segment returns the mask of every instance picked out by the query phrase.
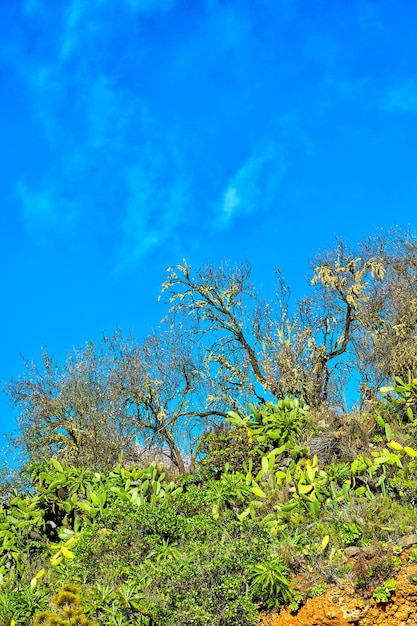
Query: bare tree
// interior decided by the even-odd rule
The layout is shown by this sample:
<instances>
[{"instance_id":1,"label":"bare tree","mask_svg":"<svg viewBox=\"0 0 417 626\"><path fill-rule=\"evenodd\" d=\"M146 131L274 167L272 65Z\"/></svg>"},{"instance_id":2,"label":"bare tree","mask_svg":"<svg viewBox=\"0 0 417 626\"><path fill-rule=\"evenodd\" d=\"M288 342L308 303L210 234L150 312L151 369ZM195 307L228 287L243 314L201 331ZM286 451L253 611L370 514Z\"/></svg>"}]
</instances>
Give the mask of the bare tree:
<instances>
[{"instance_id":1,"label":"bare tree","mask_svg":"<svg viewBox=\"0 0 417 626\"><path fill-rule=\"evenodd\" d=\"M69 463L98 467L108 467L116 462L121 451L134 444L134 428L126 417L121 399L109 392L109 364L108 357L103 347L89 343L84 349L68 354L64 363L60 364L44 351L42 357L43 367L39 368L34 362L25 362L25 375L6 384L5 389L14 405L20 408L18 420L19 431L14 438L15 444L24 451L29 460L36 460L55 455Z\"/></svg>"},{"instance_id":2,"label":"bare tree","mask_svg":"<svg viewBox=\"0 0 417 626\"><path fill-rule=\"evenodd\" d=\"M375 396L379 387L397 376L417 375L417 238L398 232L371 238L354 251L341 242L313 262L310 292L291 310L288 288L277 271L276 295L268 302L258 296L251 282L250 265L213 267L209 265L195 271L186 262L168 269L168 276L161 289L171 306L166 317L167 331L152 334L141 344L119 332L97 345L90 343L82 350L75 351L60 365L45 352L42 369L27 361L25 376L7 383L6 389L13 403L20 408L18 444L31 460L55 454L71 462L98 467L113 464L122 451L128 454L158 450L182 473L192 459L195 443L200 434L223 419L230 409L245 413L248 403L292 396L302 397L312 408L327 404L341 406L345 384L354 377L358 380L364 399Z\"/></svg>"},{"instance_id":3,"label":"bare tree","mask_svg":"<svg viewBox=\"0 0 417 626\"><path fill-rule=\"evenodd\" d=\"M358 362L354 347L358 345L358 337L365 336L363 332L366 327L364 321L368 314L373 293L382 283L385 273L385 268L382 258L377 255L360 254L347 248L345 244L339 241L336 247L324 256L314 261L312 284L316 288L310 299L311 309L315 312L304 321L304 326L314 328L314 348L318 352L311 369L310 374L318 387L318 395L321 401L327 400L329 393L341 399L341 390L352 372L358 369ZM339 376L341 370L345 373ZM336 392L332 387L336 387Z\"/></svg>"},{"instance_id":4,"label":"bare tree","mask_svg":"<svg viewBox=\"0 0 417 626\"><path fill-rule=\"evenodd\" d=\"M171 306L167 319L187 333L191 341L203 341L206 348L206 375L210 380L217 399L229 398L230 405L250 394L263 401L265 394L279 399L287 395L303 396L310 405L317 406L327 401L333 380L331 363L335 362L346 353L356 330L360 325L361 309L368 299L368 280L382 280L384 270L382 262L374 258L356 258L340 243L337 248L315 264L312 281L314 289L312 296L301 301L295 314L290 314L286 286L279 276L278 300L269 304L259 301L250 280L250 267L246 265L232 269L226 265L219 269L208 266L194 272L186 262L168 270L168 278L161 289L167 294Z\"/></svg>"},{"instance_id":5,"label":"bare tree","mask_svg":"<svg viewBox=\"0 0 417 626\"><path fill-rule=\"evenodd\" d=\"M203 371L203 363L197 346L192 346L178 333L173 330L162 334L149 336L142 345L138 345L134 340L118 335L107 343L112 362L111 388L116 397L123 400L126 412L136 424L138 443L143 450L158 449L167 456L180 472L184 472L186 459L192 460L194 443L198 436L213 420L227 415L226 410L214 407L204 408L208 390Z\"/></svg>"},{"instance_id":6,"label":"bare tree","mask_svg":"<svg viewBox=\"0 0 417 626\"><path fill-rule=\"evenodd\" d=\"M114 466L121 454L133 460L139 460L142 453L148 458L150 450L166 456L179 472L184 472L187 462L192 460L193 446L199 434L220 417L226 417L227 407L221 408L219 403L205 409L205 399L209 391L203 374L204 364L201 360L197 348L189 345L174 331L151 336L141 345L132 337L126 337L120 332L98 344L89 343L83 350L76 350L61 364L54 361L47 353L43 353L43 368L38 368L35 363L25 363L26 371L25 376L9 382L5 388L13 403L20 409L19 430L14 439L17 446L24 450L29 460L36 460L55 455L69 463L104 468Z\"/></svg>"},{"instance_id":7,"label":"bare tree","mask_svg":"<svg viewBox=\"0 0 417 626\"><path fill-rule=\"evenodd\" d=\"M408 232L394 231L387 234L380 234L367 240L362 247L362 254L378 256L381 260L385 269L384 281L372 283L367 304L362 313L361 321L362 325L361 333L356 336L355 348L364 387L373 395L379 387L387 382L393 382L395 375L406 379L409 373L415 376L417 372L417 238Z\"/></svg>"}]
</instances>

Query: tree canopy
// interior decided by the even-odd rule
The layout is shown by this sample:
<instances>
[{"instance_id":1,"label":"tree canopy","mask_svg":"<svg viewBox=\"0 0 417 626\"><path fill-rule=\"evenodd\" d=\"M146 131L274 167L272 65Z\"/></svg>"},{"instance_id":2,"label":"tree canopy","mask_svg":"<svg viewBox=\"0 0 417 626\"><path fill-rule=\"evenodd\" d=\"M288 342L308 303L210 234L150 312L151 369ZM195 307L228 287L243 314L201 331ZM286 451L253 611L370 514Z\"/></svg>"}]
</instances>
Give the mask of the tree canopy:
<instances>
[{"instance_id":1,"label":"tree canopy","mask_svg":"<svg viewBox=\"0 0 417 626\"><path fill-rule=\"evenodd\" d=\"M42 354L42 367L26 360L24 375L4 385L11 400L20 410L19 432L14 440L30 460L42 459L54 454L67 462L95 467L111 467L121 454L141 456L149 450L157 451L181 472L193 461L197 436L223 421L229 410L244 414L250 402L262 403L287 397L302 398L312 409L327 406L346 407L345 388L354 381L358 392L355 400L362 403L376 397L379 387L393 381L395 376L406 377L417 372L417 297L416 292L417 238L409 233L394 232L371 237L353 250L342 242L312 262L310 282L305 295L298 303L291 303L289 289L278 271L276 293L268 300L261 299L252 283L250 264L194 267L186 261L168 269L161 295L170 306L160 329L141 344L121 331L70 353L62 364L46 353Z\"/></svg>"}]
</instances>

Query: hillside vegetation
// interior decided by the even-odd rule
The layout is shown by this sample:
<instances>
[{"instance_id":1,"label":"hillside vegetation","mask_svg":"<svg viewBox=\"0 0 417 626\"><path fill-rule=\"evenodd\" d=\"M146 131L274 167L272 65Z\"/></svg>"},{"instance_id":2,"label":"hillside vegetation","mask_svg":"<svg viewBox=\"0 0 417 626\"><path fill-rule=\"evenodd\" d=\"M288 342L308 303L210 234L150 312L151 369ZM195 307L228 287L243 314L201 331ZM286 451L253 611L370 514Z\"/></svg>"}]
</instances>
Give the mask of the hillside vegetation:
<instances>
[{"instance_id":1,"label":"hillside vegetation","mask_svg":"<svg viewBox=\"0 0 417 626\"><path fill-rule=\"evenodd\" d=\"M308 598L322 594L330 583L349 582L379 603L389 603L400 561L396 546L401 537L417 532L417 415L416 341L417 297L415 292L417 245L414 237L397 234L371 239L357 251L348 251L342 244L313 264L312 293L291 310L286 286L279 280L277 301L266 303L256 296L246 268L205 268L194 273L186 263L171 270L163 289L171 302L166 329L139 344L121 333L70 354L62 365L44 353L42 369L26 361L26 375L5 385L8 393L20 410L20 429L13 439L26 458L15 475L3 481L0 514L0 625L110 625L177 626L186 624L220 626L258 624L261 611L273 612L285 604L295 613ZM352 547L366 548L368 557L348 563L345 550ZM356 406L343 402L345 388L357 380ZM408 558L417 561L417 549Z\"/></svg>"}]
</instances>

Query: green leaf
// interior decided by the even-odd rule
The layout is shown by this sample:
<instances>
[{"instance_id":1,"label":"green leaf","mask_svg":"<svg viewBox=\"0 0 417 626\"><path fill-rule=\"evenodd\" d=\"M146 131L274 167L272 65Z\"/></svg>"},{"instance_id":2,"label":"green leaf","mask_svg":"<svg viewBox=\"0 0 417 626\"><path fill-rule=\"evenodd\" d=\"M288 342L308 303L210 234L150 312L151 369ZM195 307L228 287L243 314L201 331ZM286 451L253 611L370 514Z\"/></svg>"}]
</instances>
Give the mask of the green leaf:
<instances>
[{"instance_id":1,"label":"green leaf","mask_svg":"<svg viewBox=\"0 0 417 626\"><path fill-rule=\"evenodd\" d=\"M73 559L74 557L74 553L70 550L64 546L62 546L61 549L62 554L65 558L69 559Z\"/></svg>"},{"instance_id":2,"label":"green leaf","mask_svg":"<svg viewBox=\"0 0 417 626\"><path fill-rule=\"evenodd\" d=\"M267 497L266 496L265 492L258 486L254 485L256 486L252 486L251 491L257 496L263 498Z\"/></svg>"},{"instance_id":3,"label":"green leaf","mask_svg":"<svg viewBox=\"0 0 417 626\"><path fill-rule=\"evenodd\" d=\"M79 501L77 505L78 505L78 508L86 512L90 512L92 511L92 507L91 504L85 501Z\"/></svg>"},{"instance_id":4,"label":"green leaf","mask_svg":"<svg viewBox=\"0 0 417 626\"><path fill-rule=\"evenodd\" d=\"M284 512L289 512L295 509L298 505L298 503L296 502L289 502L289 503L280 507L280 510Z\"/></svg>"},{"instance_id":5,"label":"green leaf","mask_svg":"<svg viewBox=\"0 0 417 626\"><path fill-rule=\"evenodd\" d=\"M111 487L110 490L117 495L118 498L125 501L130 501L130 498L128 493L123 489L119 487Z\"/></svg>"},{"instance_id":6,"label":"green leaf","mask_svg":"<svg viewBox=\"0 0 417 626\"><path fill-rule=\"evenodd\" d=\"M59 461L57 459L53 458L52 457L51 462L52 466L57 470L60 472L64 472L63 468Z\"/></svg>"},{"instance_id":7,"label":"green leaf","mask_svg":"<svg viewBox=\"0 0 417 626\"><path fill-rule=\"evenodd\" d=\"M145 502L143 494L138 492L138 490L134 490L131 495L131 502L137 506L142 506L144 503Z\"/></svg>"},{"instance_id":8,"label":"green leaf","mask_svg":"<svg viewBox=\"0 0 417 626\"><path fill-rule=\"evenodd\" d=\"M142 494L146 494L147 491L150 483L149 479L143 482L140 488Z\"/></svg>"},{"instance_id":9,"label":"green leaf","mask_svg":"<svg viewBox=\"0 0 417 626\"><path fill-rule=\"evenodd\" d=\"M317 517L320 511L320 503L316 500L317 501L309 502L309 506L311 514L315 517Z\"/></svg>"},{"instance_id":10,"label":"green leaf","mask_svg":"<svg viewBox=\"0 0 417 626\"><path fill-rule=\"evenodd\" d=\"M68 528L63 528L58 532L58 536L62 541L66 541L74 536L74 531Z\"/></svg>"},{"instance_id":11,"label":"green leaf","mask_svg":"<svg viewBox=\"0 0 417 626\"><path fill-rule=\"evenodd\" d=\"M61 563L63 559L61 554L62 553L58 552L56 554L51 557L50 561L52 566L56 566L60 564Z\"/></svg>"},{"instance_id":12,"label":"green leaf","mask_svg":"<svg viewBox=\"0 0 417 626\"><path fill-rule=\"evenodd\" d=\"M383 428L385 427L385 422L383 418L379 415L378 416L377 414L376 419L377 424Z\"/></svg>"},{"instance_id":13,"label":"green leaf","mask_svg":"<svg viewBox=\"0 0 417 626\"><path fill-rule=\"evenodd\" d=\"M247 423L247 420L243 418L235 412L233 411L229 411L228 414L227 422L238 425L243 425Z\"/></svg>"},{"instance_id":14,"label":"green leaf","mask_svg":"<svg viewBox=\"0 0 417 626\"><path fill-rule=\"evenodd\" d=\"M330 536L328 535L326 535L322 540L321 545L319 551L319 553L323 553L326 548L328 545L330 540Z\"/></svg>"},{"instance_id":15,"label":"green leaf","mask_svg":"<svg viewBox=\"0 0 417 626\"><path fill-rule=\"evenodd\" d=\"M403 467L399 456L393 453L391 454L390 455L389 462L391 465L395 465L394 464L401 468ZM410 449L411 451L411 448Z\"/></svg>"},{"instance_id":16,"label":"green leaf","mask_svg":"<svg viewBox=\"0 0 417 626\"><path fill-rule=\"evenodd\" d=\"M390 386L384 386L380 388L380 392L383 394L387 394L393 391L394 389L394 387Z\"/></svg>"},{"instance_id":17,"label":"green leaf","mask_svg":"<svg viewBox=\"0 0 417 626\"><path fill-rule=\"evenodd\" d=\"M250 512L250 508L248 508L241 513L237 515L239 521L243 521L247 516L248 518L248 516Z\"/></svg>"},{"instance_id":18,"label":"green leaf","mask_svg":"<svg viewBox=\"0 0 417 626\"><path fill-rule=\"evenodd\" d=\"M313 485L307 485L300 483L299 483L297 487L299 493L303 495L305 495L309 493L313 490Z\"/></svg>"},{"instance_id":19,"label":"green leaf","mask_svg":"<svg viewBox=\"0 0 417 626\"><path fill-rule=\"evenodd\" d=\"M93 504L98 505L99 505L100 502L98 497L96 493L93 491L89 491L87 495L93 503Z\"/></svg>"},{"instance_id":20,"label":"green leaf","mask_svg":"<svg viewBox=\"0 0 417 626\"><path fill-rule=\"evenodd\" d=\"M346 499L348 500L349 499L350 491L350 485L346 483L345 482L342 486L342 492L345 498Z\"/></svg>"},{"instance_id":21,"label":"green leaf","mask_svg":"<svg viewBox=\"0 0 417 626\"><path fill-rule=\"evenodd\" d=\"M273 440L284 439L285 437L285 433L283 433L281 429L277 429L269 431L267 437Z\"/></svg>"},{"instance_id":22,"label":"green leaf","mask_svg":"<svg viewBox=\"0 0 417 626\"><path fill-rule=\"evenodd\" d=\"M381 454L381 455L375 458L374 463L379 465L382 464L387 463L389 462L391 457L390 453L386 450L385 449L385 454Z\"/></svg>"},{"instance_id":23,"label":"green leaf","mask_svg":"<svg viewBox=\"0 0 417 626\"><path fill-rule=\"evenodd\" d=\"M402 445L397 442L393 440L390 440L387 445L392 449L397 451L401 451L404 449Z\"/></svg>"}]
</instances>

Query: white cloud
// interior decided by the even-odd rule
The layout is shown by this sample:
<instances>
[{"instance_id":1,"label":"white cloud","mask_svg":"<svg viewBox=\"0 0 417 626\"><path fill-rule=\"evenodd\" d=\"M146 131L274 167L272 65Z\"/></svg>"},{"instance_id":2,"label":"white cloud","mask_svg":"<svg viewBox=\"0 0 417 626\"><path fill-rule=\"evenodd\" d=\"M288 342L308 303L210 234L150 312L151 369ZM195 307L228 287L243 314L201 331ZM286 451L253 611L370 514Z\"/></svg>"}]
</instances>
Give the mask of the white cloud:
<instances>
[{"instance_id":1,"label":"white cloud","mask_svg":"<svg viewBox=\"0 0 417 626\"><path fill-rule=\"evenodd\" d=\"M234 187L230 187L226 190L223 202L223 212L225 219L229 220L233 217L233 213L238 210L241 203L241 198L239 197L237 189Z\"/></svg>"},{"instance_id":2,"label":"white cloud","mask_svg":"<svg viewBox=\"0 0 417 626\"><path fill-rule=\"evenodd\" d=\"M162 130L159 121L148 112L151 104L135 94L135 85L120 79L117 66L107 63L107 51L100 44L115 27L106 20L105 0L93 0L89 5L80 0L71 0L47 16L37 0L27 0L25 11L36 17L48 37L47 56L41 46L31 57L22 57L20 71L28 85L34 118L43 131L49 168L41 171L41 179L35 183L24 177L16 187L21 217L27 231L35 240L51 234L64 234L79 226L90 227L100 204L106 207L107 215L99 220L94 236L98 236L102 225L113 230L117 269L131 265L168 241L172 244L178 237L178 229L188 197L188 188L183 175L178 138L173 131ZM153 10L167 11L174 6L176 0L126 0L122 4L120 23L127 33L134 21L126 7L141 14ZM123 52L123 61L131 71L136 70L137 41L132 38ZM54 31L46 27L56 21ZM119 206L117 211L110 208L115 205Z\"/></svg>"},{"instance_id":3,"label":"white cloud","mask_svg":"<svg viewBox=\"0 0 417 626\"><path fill-rule=\"evenodd\" d=\"M248 215L256 212L268 210L285 173L286 169L286 163L280 150L275 147L271 146L256 154L245 163L229 181L218 209L216 217L216 227L222 229L228 228L237 217L244 215Z\"/></svg>"}]
</instances>

